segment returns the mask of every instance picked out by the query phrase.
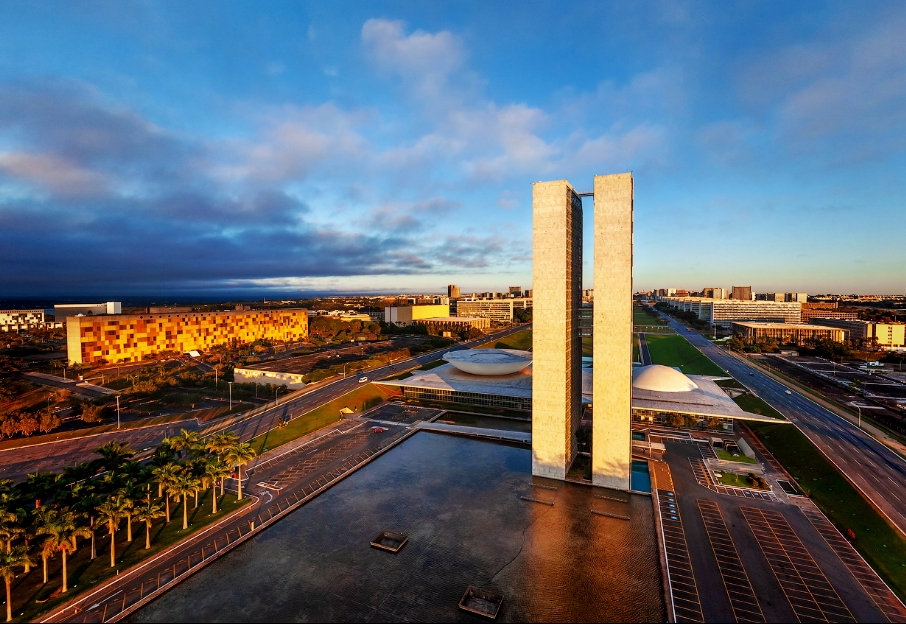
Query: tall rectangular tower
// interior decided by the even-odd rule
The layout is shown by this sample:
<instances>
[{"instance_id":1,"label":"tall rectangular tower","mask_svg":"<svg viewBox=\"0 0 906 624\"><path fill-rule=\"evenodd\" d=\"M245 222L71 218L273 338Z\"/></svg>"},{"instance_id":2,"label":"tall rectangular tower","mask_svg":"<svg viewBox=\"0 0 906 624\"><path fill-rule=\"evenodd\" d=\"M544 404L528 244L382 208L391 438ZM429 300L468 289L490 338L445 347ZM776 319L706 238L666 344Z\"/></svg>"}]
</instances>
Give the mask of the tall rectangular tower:
<instances>
[{"instance_id":1,"label":"tall rectangular tower","mask_svg":"<svg viewBox=\"0 0 906 624\"><path fill-rule=\"evenodd\" d=\"M631 173L594 177L594 260L593 369L592 483L596 485L626 490L630 488L631 454L631 400L633 319L632 314L633 218L633 181Z\"/></svg>"},{"instance_id":2,"label":"tall rectangular tower","mask_svg":"<svg viewBox=\"0 0 906 624\"><path fill-rule=\"evenodd\" d=\"M534 292L533 333L532 448L532 471L534 475L563 480L575 455L574 433L581 419L581 339L579 334L578 313L581 302L583 212L581 199L566 180L538 183L533 184L533 288Z\"/></svg>"}]
</instances>

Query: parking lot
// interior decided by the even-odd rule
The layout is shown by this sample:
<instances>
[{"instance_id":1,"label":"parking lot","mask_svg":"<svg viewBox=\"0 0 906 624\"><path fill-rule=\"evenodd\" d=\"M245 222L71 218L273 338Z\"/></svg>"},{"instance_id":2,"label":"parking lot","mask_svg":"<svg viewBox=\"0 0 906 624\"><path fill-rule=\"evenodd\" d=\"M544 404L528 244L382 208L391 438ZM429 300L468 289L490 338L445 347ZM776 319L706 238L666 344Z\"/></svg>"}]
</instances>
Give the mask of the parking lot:
<instances>
[{"instance_id":1,"label":"parking lot","mask_svg":"<svg viewBox=\"0 0 906 624\"><path fill-rule=\"evenodd\" d=\"M804 514L796 500L775 489L770 494L754 496L711 484L699 445L665 439L665 462L654 466L669 576L677 621L826 621L841 622L864 621L903 621L906 611L845 541L833 542L834 530L815 507L812 518ZM775 484L778 475L768 463L766 475ZM757 456L762 465L767 463L761 455Z\"/></svg>"}]
</instances>

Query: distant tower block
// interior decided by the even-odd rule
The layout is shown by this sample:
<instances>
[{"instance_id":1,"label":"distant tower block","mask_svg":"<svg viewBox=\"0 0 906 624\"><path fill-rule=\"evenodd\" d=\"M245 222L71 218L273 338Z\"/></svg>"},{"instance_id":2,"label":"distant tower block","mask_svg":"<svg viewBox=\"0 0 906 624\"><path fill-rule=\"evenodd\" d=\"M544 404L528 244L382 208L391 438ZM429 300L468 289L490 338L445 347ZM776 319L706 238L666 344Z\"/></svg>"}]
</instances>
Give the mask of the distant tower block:
<instances>
[{"instance_id":1,"label":"distant tower block","mask_svg":"<svg viewBox=\"0 0 906 624\"><path fill-rule=\"evenodd\" d=\"M594 249L593 384L592 480L594 485L627 490L630 486L631 456L631 401L633 316L632 311L633 223L633 181L631 173L594 177Z\"/></svg>"},{"instance_id":2,"label":"distant tower block","mask_svg":"<svg viewBox=\"0 0 906 624\"><path fill-rule=\"evenodd\" d=\"M575 454L574 433L581 419L581 341L578 325L578 312L581 302L583 212L581 199L566 180L538 183L533 184L533 378L532 401L532 471L534 475L563 480Z\"/></svg>"}]
</instances>

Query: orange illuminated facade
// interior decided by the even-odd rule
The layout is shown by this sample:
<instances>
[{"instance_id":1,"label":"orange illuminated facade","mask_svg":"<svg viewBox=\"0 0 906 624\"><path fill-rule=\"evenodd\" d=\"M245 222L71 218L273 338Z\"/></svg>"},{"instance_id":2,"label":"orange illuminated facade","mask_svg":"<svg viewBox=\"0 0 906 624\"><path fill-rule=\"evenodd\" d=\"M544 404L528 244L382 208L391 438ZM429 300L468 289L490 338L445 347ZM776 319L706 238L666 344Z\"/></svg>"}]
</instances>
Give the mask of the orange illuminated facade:
<instances>
[{"instance_id":1,"label":"orange illuminated facade","mask_svg":"<svg viewBox=\"0 0 906 624\"><path fill-rule=\"evenodd\" d=\"M105 361L109 363L124 362L137 362L165 351L183 353L194 350L205 350L215 346L235 342L242 344L264 339L291 342L308 340L308 316L305 308L276 310L230 311L124 315L71 316L66 319L68 359L74 364L90 364Z\"/></svg>"}]
</instances>

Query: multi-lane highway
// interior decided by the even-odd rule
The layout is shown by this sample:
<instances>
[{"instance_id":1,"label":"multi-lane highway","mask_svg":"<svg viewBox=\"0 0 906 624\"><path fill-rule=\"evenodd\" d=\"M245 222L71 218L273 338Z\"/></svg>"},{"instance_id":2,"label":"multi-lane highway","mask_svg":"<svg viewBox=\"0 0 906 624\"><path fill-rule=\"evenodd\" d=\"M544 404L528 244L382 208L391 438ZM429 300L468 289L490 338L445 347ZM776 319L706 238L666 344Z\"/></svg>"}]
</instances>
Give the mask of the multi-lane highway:
<instances>
[{"instance_id":1,"label":"multi-lane highway","mask_svg":"<svg viewBox=\"0 0 906 624\"><path fill-rule=\"evenodd\" d=\"M114 440L123 443L128 442L133 449L139 450L158 445L165 436L175 434L180 427L193 430L199 427L193 420L181 423L121 431L0 451L0 477L20 481L25 479L28 474L43 471L59 472L63 467L98 458L92 450ZM460 343L442 351L436 351L380 368L361 373L323 385L255 416L228 427L239 435L242 441L246 441L276 426L279 418L296 417L345 394L360 386L359 379L365 375L371 380L380 379L437 359L450 351L473 348L529 328L531 324L513 327L466 342Z\"/></svg>"},{"instance_id":2,"label":"multi-lane highway","mask_svg":"<svg viewBox=\"0 0 906 624\"><path fill-rule=\"evenodd\" d=\"M901 531L906 532L906 461L876 439L853 424L812 401L751 365L742 358L729 353L695 332L687 332L686 327L670 317L665 316L672 327L719 366L723 368L794 423Z\"/></svg>"}]
</instances>

